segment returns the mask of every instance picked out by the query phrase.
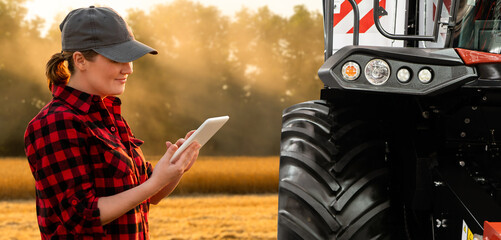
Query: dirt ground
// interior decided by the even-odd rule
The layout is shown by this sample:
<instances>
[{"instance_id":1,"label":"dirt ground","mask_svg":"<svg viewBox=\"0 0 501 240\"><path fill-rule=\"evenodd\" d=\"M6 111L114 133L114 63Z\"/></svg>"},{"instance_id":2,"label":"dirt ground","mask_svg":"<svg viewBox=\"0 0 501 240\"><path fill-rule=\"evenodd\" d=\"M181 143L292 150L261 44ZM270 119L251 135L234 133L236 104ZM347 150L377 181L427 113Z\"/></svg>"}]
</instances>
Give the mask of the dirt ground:
<instances>
[{"instance_id":1,"label":"dirt ground","mask_svg":"<svg viewBox=\"0 0 501 240\"><path fill-rule=\"evenodd\" d=\"M151 239L181 240L210 239L276 239L276 230L278 197L275 193L265 195L211 195L183 197L172 197L165 199L158 205L150 207L150 225ZM34 200L16 200L14 201L0 201L0 240L31 239L40 239L37 225Z\"/></svg>"}]
</instances>

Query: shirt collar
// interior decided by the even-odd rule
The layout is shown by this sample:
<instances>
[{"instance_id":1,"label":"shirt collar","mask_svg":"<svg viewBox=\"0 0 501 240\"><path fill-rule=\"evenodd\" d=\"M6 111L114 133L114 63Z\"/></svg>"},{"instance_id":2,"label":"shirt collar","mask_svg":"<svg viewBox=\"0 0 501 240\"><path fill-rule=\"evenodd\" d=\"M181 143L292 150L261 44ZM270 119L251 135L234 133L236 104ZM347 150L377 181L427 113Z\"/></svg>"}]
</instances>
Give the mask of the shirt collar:
<instances>
[{"instance_id":1,"label":"shirt collar","mask_svg":"<svg viewBox=\"0 0 501 240\"><path fill-rule=\"evenodd\" d=\"M78 90L73 88L66 85L53 85L52 90L53 96L67 103L73 107L85 113L89 112L91 106L94 104L102 101L105 105L107 107L121 106L121 101L118 97L110 96L106 97L102 100L100 96L96 95L92 95Z\"/></svg>"}]
</instances>

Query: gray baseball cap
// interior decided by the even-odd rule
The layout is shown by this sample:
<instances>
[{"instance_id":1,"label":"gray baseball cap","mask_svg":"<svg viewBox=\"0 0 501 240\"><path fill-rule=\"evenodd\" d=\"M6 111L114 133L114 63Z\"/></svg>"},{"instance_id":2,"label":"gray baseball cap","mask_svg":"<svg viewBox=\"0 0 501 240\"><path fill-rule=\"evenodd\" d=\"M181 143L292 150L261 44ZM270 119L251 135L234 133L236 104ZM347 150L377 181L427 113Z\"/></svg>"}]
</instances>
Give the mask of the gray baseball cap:
<instances>
[{"instance_id":1,"label":"gray baseball cap","mask_svg":"<svg viewBox=\"0 0 501 240\"><path fill-rule=\"evenodd\" d=\"M90 6L89 8L81 8L73 10L67 15L60 25L63 51L76 51L93 50L107 58L117 62L131 62L143 56L148 53L153 54L158 54L156 50L136 40L130 28L120 15L111 8Z\"/></svg>"}]
</instances>

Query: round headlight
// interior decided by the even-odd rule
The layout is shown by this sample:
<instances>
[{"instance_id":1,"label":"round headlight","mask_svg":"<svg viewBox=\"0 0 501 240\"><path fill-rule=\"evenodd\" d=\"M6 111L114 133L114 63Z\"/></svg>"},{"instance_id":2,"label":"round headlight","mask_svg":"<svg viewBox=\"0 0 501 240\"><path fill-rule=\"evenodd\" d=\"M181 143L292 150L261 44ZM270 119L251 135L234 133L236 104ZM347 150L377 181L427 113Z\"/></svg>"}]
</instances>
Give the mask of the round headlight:
<instances>
[{"instance_id":1,"label":"round headlight","mask_svg":"<svg viewBox=\"0 0 501 240\"><path fill-rule=\"evenodd\" d=\"M360 73L360 66L356 62L350 61L348 62L346 62L342 67L342 73L343 79L348 80L346 81L351 81L355 80L359 77Z\"/></svg>"},{"instance_id":2,"label":"round headlight","mask_svg":"<svg viewBox=\"0 0 501 240\"><path fill-rule=\"evenodd\" d=\"M406 83L410 81L411 77L411 71L407 68L403 67L405 68L400 68L397 72L397 77L398 81L403 82L401 83Z\"/></svg>"},{"instance_id":3,"label":"round headlight","mask_svg":"<svg viewBox=\"0 0 501 240\"><path fill-rule=\"evenodd\" d=\"M365 76L369 82L370 83L374 85L381 85L385 83L388 79L390 75L390 68L387 62L381 59L374 59L370 61L369 61L365 67Z\"/></svg>"},{"instance_id":4,"label":"round headlight","mask_svg":"<svg viewBox=\"0 0 501 240\"><path fill-rule=\"evenodd\" d=\"M418 73L418 77L419 81L426 84L427 83L431 82L433 78L433 72L428 68L422 68Z\"/></svg>"}]
</instances>

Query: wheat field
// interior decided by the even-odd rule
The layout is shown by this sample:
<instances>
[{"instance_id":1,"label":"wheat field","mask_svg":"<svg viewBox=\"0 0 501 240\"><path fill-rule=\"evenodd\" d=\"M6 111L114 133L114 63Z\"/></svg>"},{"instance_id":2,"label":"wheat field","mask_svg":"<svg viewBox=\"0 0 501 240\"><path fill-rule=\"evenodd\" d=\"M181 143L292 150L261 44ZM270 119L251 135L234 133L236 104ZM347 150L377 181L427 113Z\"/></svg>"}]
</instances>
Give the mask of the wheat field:
<instances>
[{"instance_id":1,"label":"wheat field","mask_svg":"<svg viewBox=\"0 0 501 240\"><path fill-rule=\"evenodd\" d=\"M223 195L191 197L173 197L165 199L158 205L152 206L151 211L150 223L151 239L177 239L175 240L201 239L276 239L278 203L278 198L276 194L270 194L266 195Z\"/></svg>"},{"instance_id":2,"label":"wheat field","mask_svg":"<svg viewBox=\"0 0 501 240\"><path fill-rule=\"evenodd\" d=\"M279 157L205 157L201 156L197 161L195 165L184 176L173 195L200 194L244 194L267 193L276 193L278 189L278 179ZM0 158L0 177L0 199L8 200L15 199L29 199L34 198L34 181L29 166L28 161L24 158ZM158 159L155 157L150 157L147 159ZM153 165L157 162L151 161Z\"/></svg>"},{"instance_id":3,"label":"wheat field","mask_svg":"<svg viewBox=\"0 0 501 240\"><path fill-rule=\"evenodd\" d=\"M278 200L276 194L267 194L263 195L226 195L180 196L168 197L158 204L151 206L149 219L150 227L150 235L152 240L176 240L221 239L246 239L259 240L276 239L277 208ZM5 200L0 202L0 240L13 240L40 239L36 217L34 200Z\"/></svg>"},{"instance_id":4,"label":"wheat field","mask_svg":"<svg viewBox=\"0 0 501 240\"><path fill-rule=\"evenodd\" d=\"M18 158L0 158L0 165L1 163L0 172L0 192L0 199L27 199L35 197L34 186L34 180L32 175L30 169L28 162L25 158L20 157Z\"/></svg>"},{"instance_id":5,"label":"wheat field","mask_svg":"<svg viewBox=\"0 0 501 240\"><path fill-rule=\"evenodd\" d=\"M201 156L190 171L186 173L179 185L173 194L157 205L151 206L149 223L151 239L183 240L200 239L276 239L276 228L278 201L277 194L279 161L279 157L207 157ZM0 158L1 167L0 172L0 226L0 240L31 239L39 239L34 198L34 181L26 158ZM156 157L151 157L147 159L156 159Z\"/></svg>"}]
</instances>

